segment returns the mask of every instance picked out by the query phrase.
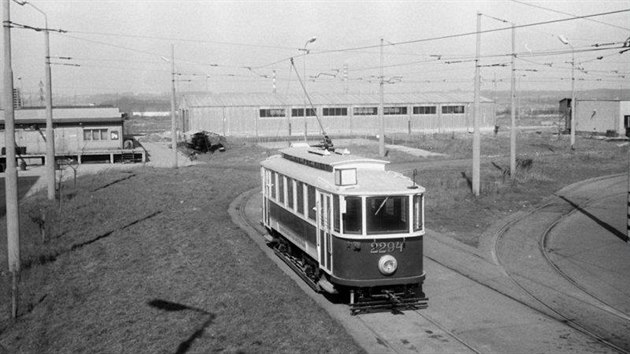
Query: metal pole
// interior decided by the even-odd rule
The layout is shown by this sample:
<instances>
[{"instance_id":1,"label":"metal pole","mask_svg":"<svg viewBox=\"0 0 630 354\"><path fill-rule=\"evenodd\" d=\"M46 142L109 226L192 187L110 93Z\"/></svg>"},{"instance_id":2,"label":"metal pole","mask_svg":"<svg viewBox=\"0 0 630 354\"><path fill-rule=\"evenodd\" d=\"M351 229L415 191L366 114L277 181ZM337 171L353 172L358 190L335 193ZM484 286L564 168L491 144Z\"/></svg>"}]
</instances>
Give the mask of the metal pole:
<instances>
[{"instance_id":1,"label":"metal pole","mask_svg":"<svg viewBox=\"0 0 630 354\"><path fill-rule=\"evenodd\" d=\"M49 200L55 200L55 172L56 168L53 117L52 88L52 80L50 58L50 47L48 25L47 17L44 13L45 19L45 49L46 51L45 62L46 98L46 162L47 196Z\"/></svg>"},{"instance_id":2,"label":"metal pole","mask_svg":"<svg viewBox=\"0 0 630 354\"><path fill-rule=\"evenodd\" d=\"M306 91L307 80L306 75L306 58L308 54L308 50L306 48L309 42L307 41L304 48L305 52L303 64L304 89ZM305 143L307 140L307 117L306 113L307 109L307 105L306 98L304 98L304 110L303 114L304 122L304 137Z\"/></svg>"},{"instance_id":3,"label":"metal pole","mask_svg":"<svg viewBox=\"0 0 630 354\"><path fill-rule=\"evenodd\" d=\"M176 114L175 110L176 104L175 76L175 65L174 48L174 44L171 44L171 54L172 84L171 107L171 126L172 140L171 145L173 152L173 167L178 169L177 152L177 135L176 126L177 128L176 119Z\"/></svg>"},{"instance_id":4,"label":"metal pole","mask_svg":"<svg viewBox=\"0 0 630 354\"><path fill-rule=\"evenodd\" d=\"M384 107L384 78L383 63L384 59L383 52L383 45L384 41L381 37L380 44L380 79L379 94L380 98L379 103L380 125L379 144L379 155L383 158L385 155L385 151L384 140L385 130Z\"/></svg>"},{"instance_id":5,"label":"metal pole","mask_svg":"<svg viewBox=\"0 0 630 354\"><path fill-rule=\"evenodd\" d=\"M45 79L46 95L45 99L46 111L46 161L45 165L47 190L47 196L49 200L55 200L55 185L56 187L55 176L56 165L55 156L55 151L52 104L52 81L50 59L50 47L48 21L46 13L44 12L36 6L26 1L19 2L15 1L20 5L28 5L44 16L45 24L44 32L45 38Z\"/></svg>"},{"instance_id":6,"label":"metal pole","mask_svg":"<svg viewBox=\"0 0 630 354\"><path fill-rule=\"evenodd\" d=\"M20 255L19 242L20 235L19 224L18 191L17 187L18 183L16 164L15 137L15 120L13 102L13 76L11 56L10 7L10 0L4 0L3 5L4 70L3 77L4 91L3 100L5 124L5 140L6 158L5 181L6 205L7 235L8 267L12 275L12 318L17 318L17 306L18 308L17 295L17 282L20 270Z\"/></svg>"},{"instance_id":7,"label":"metal pole","mask_svg":"<svg viewBox=\"0 0 630 354\"><path fill-rule=\"evenodd\" d=\"M511 32L512 36L512 49L511 66L512 70L511 75L511 116L510 151L510 174L511 178L515 178L516 172L516 126L515 103L515 59L516 55L515 48L515 26L516 25L512 24Z\"/></svg>"},{"instance_id":8,"label":"metal pole","mask_svg":"<svg viewBox=\"0 0 630 354\"><path fill-rule=\"evenodd\" d=\"M571 118L570 125L571 129L570 134L570 140L571 150L575 150L575 140L576 118L575 109L576 105L575 98L575 77L574 73L575 65L575 56L574 58L575 51L573 46L571 44L572 55L572 59L571 63L572 67L571 76Z\"/></svg>"},{"instance_id":9,"label":"metal pole","mask_svg":"<svg viewBox=\"0 0 630 354\"><path fill-rule=\"evenodd\" d=\"M481 13L477 13L477 20L476 47L475 68L474 91L474 103L473 126L473 149L472 153L473 157L472 176L472 191L475 196L479 196L480 192L480 133L479 129L480 103L480 61L481 17Z\"/></svg>"}]
</instances>

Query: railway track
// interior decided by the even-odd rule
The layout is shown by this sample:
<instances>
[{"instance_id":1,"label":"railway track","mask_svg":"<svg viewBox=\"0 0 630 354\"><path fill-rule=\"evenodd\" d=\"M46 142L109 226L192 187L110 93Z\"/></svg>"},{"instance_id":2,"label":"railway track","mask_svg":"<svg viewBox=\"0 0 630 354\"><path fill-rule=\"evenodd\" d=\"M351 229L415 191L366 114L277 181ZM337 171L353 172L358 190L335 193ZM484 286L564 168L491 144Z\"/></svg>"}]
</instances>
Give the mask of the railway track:
<instances>
[{"instance_id":1,"label":"railway track","mask_svg":"<svg viewBox=\"0 0 630 354\"><path fill-rule=\"evenodd\" d=\"M630 324L628 316L614 308L599 298L558 267L549 256L546 245L551 231L563 220L578 211L575 206L558 199L552 199L531 211L523 217L512 221L499 230L495 247L496 262L501 267L514 286L531 298L540 306L531 307L541 309L545 313L555 317L560 321L609 348L619 353L630 353L629 341L623 337L628 335L626 327ZM533 286L531 281L526 279L517 268L516 272L506 261L511 255L501 256L507 247L505 237L509 230L529 215L543 212L551 209L555 212L552 218L547 221L547 226L537 235L522 235L529 240L529 246L534 243L540 259L548 267L552 269L556 279L547 283L557 284L557 278L561 279L583 293L588 299L572 295L567 295L559 293L550 295L550 292L539 292L540 288ZM601 177L596 179L576 184L560 192L565 195L578 191L582 187L592 182L605 183L618 178L618 175ZM581 209L610 197L610 195L579 195ZM569 307L571 304L578 307L581 311ZM613 323L620 325L610 324L610 317L614 317Z\"/></svg>"},{"instance_id":2,"label":"railway track","mask_svg":"<svg viewBox=\"0 0 630 354\"><path fill-rule=\"evenodd\" d=\"M230 208L233 219L238 220L237 224L254 232L249 232L252 238L269 257L280 266L286 268L285 272L310 296L346 327L351 335L369 352L397 353L432 352L475 353L504 352L516 349L502 342L489 344L483 338L479 338L440 314L431 312L431 307L427 310L406 310L401 314L386 312L361 314L357 316L352 316L347 305L334 303L320 294L316 293L307 285L276 256L271 248L267 246L263 236L265 231L258 221L247 216L247 202L258 190L253 190L236 199ZM544 315L546 321L560 323L599 343L598 348L607 347L611 352L630 353L623 345L618 345L596 331L592 331L573 317L550 307L545 299L539 297L525 286L499 261L500 265L512 284L536 303L535 305L507 291L503 291L474 278L465 272L425 255L425 259L435 263L434 267L442 267L465 278L485 288L488 293L492 292L515 301L536 313ZM501 229L501 234L519 221L515 220ZM578 351L588 351L593 347L586 346L581 342L583 346ZM496 245L503 241L500 234ZM576 341L564 338L564 343ZM501 253L497 252L497 259L501 260ZM549 202L537 209L548 207Z\"/></svg>"}]
</instances>

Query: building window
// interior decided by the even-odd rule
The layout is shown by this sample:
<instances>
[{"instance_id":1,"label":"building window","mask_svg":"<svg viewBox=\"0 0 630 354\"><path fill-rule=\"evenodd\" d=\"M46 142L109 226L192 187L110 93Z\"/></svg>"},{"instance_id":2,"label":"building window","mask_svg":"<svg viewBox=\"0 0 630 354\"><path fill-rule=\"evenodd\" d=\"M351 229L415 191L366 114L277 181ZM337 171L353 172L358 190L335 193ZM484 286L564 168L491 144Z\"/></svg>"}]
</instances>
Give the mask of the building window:
<instances>
[{"instance_id":1,"label":"building window","mask_svg":"<svg viewBox=\"0 0 630 354\"><path fill-rule=\"evenodd\" d=\"M442 113L445 114L462 114L465 112L464 109L464 105L449 105L445 106L442 106Z\"/></svg>"},{"instance_id":2,"label":"building window","mask_svg":"<svg viewBox=\"0 0 630 354\"><path fill-rule=\"evenodd\" d=\"M107 129L84 129L83 134L84 141L91 141L108 140L107 131Z\"/></svg>"},{"instance_id":3,"label":"building window","mask_svg":"<svg viewBox=\"0 0 630 354\"><path fill-rule=\"evenodd\" d=\"M413 108L413 114L418 115L435 115L436 113L436 106L416 106L414 107Z\"/></svg>"},{"instance_id":4,"label":"building window","mask_svg":"<svg viewBox=\"0 0 630 354\"><path fill-rule=\"evenodd\" d=\"M294 117L304 117L304 108L292 108L291 112L291 116ZM316 116L316 109L314 108L307 108L306 111L306 116Z\"/></svg>"},{"instance_id":5,"label":"building window","mask_svg":"<svg viewBox=\"0 0 630 354\"><path fill-rule=\"evenodd\" d=\"M286 117L285 116L285 109L260 109L259 113L261 118Z\"/></svg>"},{"instance_id":6,"label":"building window","mask_svg":"<svg viewBox=\"0 0 630 354\"><path fill-rule=\"evenodd\" d=\"M113 140L118 140L119 138L119 132L116 130L112 130L110 135L110 139Z\"/></svg>"},{"instance_id":7,"label":"building window","mask_svg":"<svg viewBox=\"0 0 630 354\"><path fill-rule=\"evenodd\" d=\"M343 107L329 107L327 108L323 108L323 116L347 116L348 112L347 108Z\"/></svg>"},{"instance_id":8,"label":"building window","mask_svg":"<svg viewBox=\"0 0 630 354\"><path fill-rule=\"evenodd\" d=\"M353 112L354 115L377 115L378 113L378 107L354 107Z\"/></svg>"},{"instance_id":9,"label":"building window","mask_svg":"<svg viewBox=\"0 0 630 354\"><path fill-rule=\"evenodd\" d=\"M384 107L384 115L402 115L407 114L407 107L405 106L393 106L391 107Z\"/></svg>"}]
</instances>

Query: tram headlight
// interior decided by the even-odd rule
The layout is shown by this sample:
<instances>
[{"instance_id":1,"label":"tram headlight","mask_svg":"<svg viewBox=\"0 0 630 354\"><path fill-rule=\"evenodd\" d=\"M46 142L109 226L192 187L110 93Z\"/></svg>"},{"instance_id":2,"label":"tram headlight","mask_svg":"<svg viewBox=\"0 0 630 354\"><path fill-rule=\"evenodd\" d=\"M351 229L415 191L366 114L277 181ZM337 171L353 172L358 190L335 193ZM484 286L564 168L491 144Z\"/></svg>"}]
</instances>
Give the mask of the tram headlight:
<instances>
[{"instance_id":1,"label":"tram headlight","mask_svg":"<svg viewBox=\"0 0 630 354\"><path fill-rule=\"evenodd\" d=\"M389 255L385 255L380 258L380 259L378 263L379 271L384 275L390 275L392 274L396 271L397 267L397 261L393 256Z\"/></svg>"}]
</instances>

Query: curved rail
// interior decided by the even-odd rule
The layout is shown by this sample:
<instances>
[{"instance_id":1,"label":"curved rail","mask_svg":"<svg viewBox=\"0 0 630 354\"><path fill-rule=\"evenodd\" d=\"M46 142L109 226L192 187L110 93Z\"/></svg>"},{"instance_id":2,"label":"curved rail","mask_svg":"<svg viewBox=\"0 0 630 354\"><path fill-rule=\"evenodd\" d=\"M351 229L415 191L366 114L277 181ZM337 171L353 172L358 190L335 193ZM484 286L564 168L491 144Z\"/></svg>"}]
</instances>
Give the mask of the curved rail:
<instances>
[{"instance_id":1,"label":"curved rail","mask_svg":"<svg viewBox=\"0 0 630 354\"><path fill-rule=\"evenodd\" d=\"M538 244L539 250L547 263L555 272L571 284L603 305L603 306L599 308L609 313L622 319L630 321L630 316L627 315L614 308L614 307L603 300L597 297L597 295L592 293L585 287L578 282L557 266L549 256L546 245L547 245L547 239L552 230L565 218L575 213L578 209L575 209L563 215L554 221L541 235ZM606 199L606 197L603 198L591 199L582 205L583 208L595 202Z\"/></svg>"},{"instance_id":2,"label":"curved rail","mask_svg":"<svg viewBox=\"0 0 630 354\"><path fill-rule=\"evenodd\" d=\"M498 232L494 250L496 261L510 281L521 290L537 302L554 314L563 319L562 321L572 328L592 338L602 344L618 352L630 354L630 351L611 342L578 322L573 318L565 315L558 310L552 307L540 298L517 280L506 268L499 256L499 247L506 232L518 222L530 215L554 204L553 200L547 202L535 208L520 218L512 220L501 228ZM576 282L570 279L553 264L546 254L542 241L555 226L563 219L575 211L573 207L569 212L561 213L551 224L539 238L538 245L540 251L548 262L553 265L553 269L558 271L558 275L570 281L574 286ZM564 192L571 191L589 183L611 179L619 177L616 175L611 175L580 182L563 189ZM605 303L585 290L578 286L576 286L581 290L600 302ZM586 202L589 203L596 201L596 199L591 199ZM607 312L618 316L620 315L607 311ZM624 316L621 316L622 319L628 319Z\"/></svg>"}]
</instances>

